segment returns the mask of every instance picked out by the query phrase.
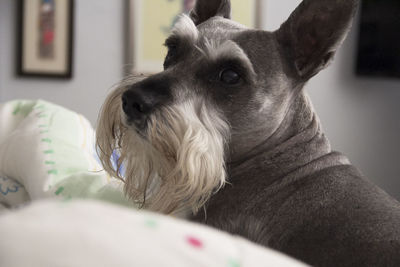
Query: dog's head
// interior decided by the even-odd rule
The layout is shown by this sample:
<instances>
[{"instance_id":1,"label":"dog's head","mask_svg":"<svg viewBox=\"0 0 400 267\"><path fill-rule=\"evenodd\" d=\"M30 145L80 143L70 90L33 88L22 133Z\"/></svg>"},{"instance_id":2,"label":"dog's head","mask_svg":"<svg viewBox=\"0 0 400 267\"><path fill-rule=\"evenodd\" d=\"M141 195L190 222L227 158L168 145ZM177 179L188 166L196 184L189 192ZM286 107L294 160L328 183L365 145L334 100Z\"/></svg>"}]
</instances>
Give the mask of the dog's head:
<instances>
[{"instance_id":1,"label":"dog's head","mask_svg":"<svg viewBox=\"0 0 400 267\"><path fill-rule=\"evenodd\" d=\"M100 156L106 170L117 177L122 176L113 167L109 159L116 149L121 155L119 163L126 163L125 191L134 200L151 209L167 213L187 207L195 211L205 203L214 192L224 185L226 179L225 160L235 161L272 135L282 122L293 98L308 80L326 66L343 40L350 26L357 4L357 0L304 0L285 23L275 33L250 29L230 20L231 5L229 0L199 0L189 16L181 16L165 43L169 50L164 63L164 71L146 78L128 78L109 96L103 107L97 129L97 141Z\"/></svg>"}]
</instances>

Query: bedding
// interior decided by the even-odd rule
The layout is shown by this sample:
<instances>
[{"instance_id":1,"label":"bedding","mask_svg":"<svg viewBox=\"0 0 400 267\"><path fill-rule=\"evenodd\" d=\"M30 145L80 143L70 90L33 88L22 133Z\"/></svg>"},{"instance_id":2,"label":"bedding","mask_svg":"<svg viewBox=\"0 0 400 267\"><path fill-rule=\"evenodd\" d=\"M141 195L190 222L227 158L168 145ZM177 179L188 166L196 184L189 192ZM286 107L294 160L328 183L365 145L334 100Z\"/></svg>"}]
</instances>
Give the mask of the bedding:
<instances>
[{"instance_id":1,"label":"bedding","mask_svg":"<svg viewBox=\"0 0 400 267\"><path fill-rule=\"evenodd\" d=\"M97 159L94 142L94 132L89 122L81 115L57 105L41 100L32 101L26 100L16 100L0 105L0 202L3 206L10 207L19 205L27 201L52 197L65 199L72 198L86 198L99 199L124 205L133 206L122 192L122 183L116 179L110 178L103 170Z\"/></svg>"},{"instance_id":2,"label":"bedding","mask_svg":"<svg viewBox=\"0 0 400 267\"><path fill-rule=\"evenodd\" d=\"M183 221L176 218L140 211L125 197L122 191L122 182L107 175L97 159L94 142L94 132L89 122L81 115L69 110L42 100L31 101L25 100L16 100L0 105L0 266L14 267L37 266L45 267L72 266L98 267L103 266L172 266L176 267L219 266L223 267L268 266L303 266L302 264L276 252L260 247L240 238L203 226ZM113 162L119 156L114 155Z\"/></svg>"},{"instance_id":3,"label":"bedding","mask_svg":"<svg viewBox=\"0 0 400 267\"><path fill-rule=\"evenodd\" d=\"M199 266L212 267L283 266L287 267L303 265L277 252L257 246L241 238L232 236L205 226L190 223L174 218L141 211L135 211L131 209L102 202L66 200L62 201L47 200L36 202L23 209L12 212L7 212L0 217L0 266L17 267L36 266L47 267L67 266L98 267L105 266L170 267L195 267Z\"/></svg>"}]
</instances>

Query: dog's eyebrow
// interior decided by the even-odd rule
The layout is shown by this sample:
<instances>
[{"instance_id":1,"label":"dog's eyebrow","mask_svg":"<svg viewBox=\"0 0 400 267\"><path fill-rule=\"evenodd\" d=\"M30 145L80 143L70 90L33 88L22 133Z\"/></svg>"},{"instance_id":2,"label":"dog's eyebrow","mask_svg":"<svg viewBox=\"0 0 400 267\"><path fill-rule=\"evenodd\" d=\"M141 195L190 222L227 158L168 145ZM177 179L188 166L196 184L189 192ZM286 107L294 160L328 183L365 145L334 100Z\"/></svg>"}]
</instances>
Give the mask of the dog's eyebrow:
<instances>
[{"instance_id":1,"label":"dog's eyebrow","mask_svg":"<svg viewBox=\"0 0 400 267\"><path fill-rule=\"evenodd\" d=\"M172 35L187 39L193 43L196 43L199 37L199 32L193 21L187 16L187 15L184 14L180 15L178 20L175 24L172 30Z\"/></svg>"},{"instance_id":2,"label":"dog's eyebrow","mask_svg":"<svg viewBox=\"0 0 400 267\"><path fill-rule=\"evenodd\" d=\"M220 43L213 40L205 39L204 45L203 49L196 46L199 51L206 57L211 60L214 61L221 59L238 59L246 65L246 68L254 74L255 73L253 65L247 55L243 50L238 44L231 40L227 40L220 44Z\"/></svg>"}]
</instances>

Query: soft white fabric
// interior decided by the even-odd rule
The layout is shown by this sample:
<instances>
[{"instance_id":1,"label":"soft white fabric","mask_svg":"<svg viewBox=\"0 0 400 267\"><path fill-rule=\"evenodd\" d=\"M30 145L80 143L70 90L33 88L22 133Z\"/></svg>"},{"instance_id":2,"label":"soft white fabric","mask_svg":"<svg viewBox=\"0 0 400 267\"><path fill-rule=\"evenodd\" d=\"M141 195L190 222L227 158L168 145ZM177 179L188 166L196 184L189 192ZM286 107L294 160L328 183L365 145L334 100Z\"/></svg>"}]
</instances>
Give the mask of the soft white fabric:
<instances>
[{"instance_id":1,"label":"soft white fabric","mask_svg":"<svg viewBox=\"0 0 400 267\"><path fill-rule=\"evenodd\" d=\"M79 114L59 106L40 100L15 100L0 105L0 173L23 184L32 199L39 199L51 195L58 189L53 186L66 177L79 172L94 172L103 170L92 157L94 134L89 122Z\"/></svg>"},{"instance_id":2,"label":"soft white fabric","mask_svg":"<svg viewBox=\"0 0 400 267\"><path fill-rule=\"evenodd\" d=\"M15 212L8 212L0 216L0 266L15 267L37 266L44 267L70 266L79 267L123 266L154 267L164 266L171 267L195 267L199 266L210 267L283 266L287 267L303 265L279 253L255 245L241 238L231 236L204 226L186 222L173 218L98 202L80 201L67 201L61 202L47 200L37 202Z\"/></svg>"},{"instance_id":3,"label":"soft white fabric","mask_svg":"<svg viewBox=\"0 0 400 267\"><path fill-rule=\"evenodd\" d=\"M126 205L133 205L123 194L121 182L107 175L97 160L94 142L94 132L88 120L81 115L65 108L42 100L14 100L0 105L0 177L0 202L7 207L13 207L31 199L33 200L54 197L67 199L72 198L94 198Z\"/></svg>"}]
</instances>

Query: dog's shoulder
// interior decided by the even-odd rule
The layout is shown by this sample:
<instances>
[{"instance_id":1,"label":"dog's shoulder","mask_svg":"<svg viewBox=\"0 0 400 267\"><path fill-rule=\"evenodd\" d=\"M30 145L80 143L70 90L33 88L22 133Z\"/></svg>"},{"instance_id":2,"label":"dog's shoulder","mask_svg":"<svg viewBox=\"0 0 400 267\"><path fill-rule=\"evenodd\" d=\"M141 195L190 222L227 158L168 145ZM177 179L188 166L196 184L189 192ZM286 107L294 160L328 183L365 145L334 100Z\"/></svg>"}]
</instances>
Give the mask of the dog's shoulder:
<instances>
[{"instance_id":1,"label":"dog's shoulder","mask_svg":"<svg viewBox=\"0 0 400 267\"><path fill-rule=\"evenodd\" d=\"M274 217L276 228L269 241L269 245L296 257L317 265L330 266L344 266L351 263L351 266L360 266L364 263L374 263L374 266L400 266L400 204L379 188L362 176L356 168L350 165L343 165L325 169L310 176L299 180L288 186L296 188L281 204ZM343 262L331 262L332 258L343 259Z\"/></svg>"}]
</instances>

